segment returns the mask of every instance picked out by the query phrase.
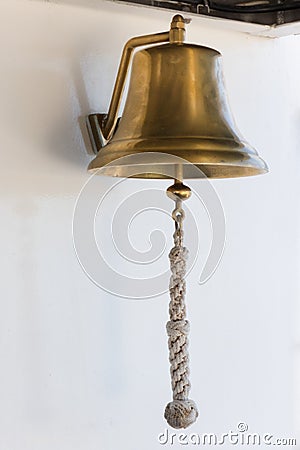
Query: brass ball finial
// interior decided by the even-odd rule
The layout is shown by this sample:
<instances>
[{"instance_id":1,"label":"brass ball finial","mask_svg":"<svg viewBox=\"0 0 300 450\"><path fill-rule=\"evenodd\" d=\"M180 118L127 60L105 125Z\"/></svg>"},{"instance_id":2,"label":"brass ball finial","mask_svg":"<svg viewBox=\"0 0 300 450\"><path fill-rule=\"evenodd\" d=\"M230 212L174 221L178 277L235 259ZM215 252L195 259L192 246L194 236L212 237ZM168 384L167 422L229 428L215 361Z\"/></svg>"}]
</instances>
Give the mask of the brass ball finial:
<instances>
[{"instance_id":1,"label":"brass ball finial","mask_svg":"<svg viewBox=\"0 0 300 450\"><path fill-rule=\"evenodd\" d=\"M172 23L177 22L184 22L184 19L182 15L178 14L174 15L176 16L173 16L172 21Z\"/></svg>"},{"instance_id":2,"label":"brass ball finial","mask_svg":"<svg viewBox=\"0 0 300 450\"><path fill-rule=\"evenodd\" d=\"M177 44L181 44L184 42L185 36L185 24L186 24L190 23L190 19L186 19L182 16L180 14L176 14L173 18L171 24L169 35L169 39L170 43Z\"/></svg>"},{"instance_id":3,"label":"brass ball finial","mask_svg":"<svg viewBox=\"0 0 300 450\"><path fill-rule=\"evenodd\" d=\"M191 189L187 186L180 182L175 182L174 184L169 187L168 186L167 193L168 197L175 201L175 200L179 199L182 201L189 199L191 196Z\"/></svg>"},{"instance_id":4,"label":"brass ball finial","mask_svg":"<svg viewBox=\"0 0 300 450\"><path fill-rule=\"evenodd\" d=\"M191 21L191 19L187 18L185 18L181 15L179 14L175 14L177 15L173 16L171 24L171 28L182 27L184 27L184 24L189 24Z\"/></svg>"}]
</instances>

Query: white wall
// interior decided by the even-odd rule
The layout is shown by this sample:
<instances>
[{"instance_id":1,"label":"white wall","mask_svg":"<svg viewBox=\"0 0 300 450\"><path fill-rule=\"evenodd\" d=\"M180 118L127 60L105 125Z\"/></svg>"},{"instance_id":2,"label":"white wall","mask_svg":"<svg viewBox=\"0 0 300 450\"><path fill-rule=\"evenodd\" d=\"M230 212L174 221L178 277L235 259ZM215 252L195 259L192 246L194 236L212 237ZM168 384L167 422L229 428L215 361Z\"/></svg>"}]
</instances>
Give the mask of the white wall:
<instances>
[{"instance_id":1,"label":"white wall","mask_svg":"<svg viewBox=\"0 0 300 450\"><path fill-rule=\"evenodd\" d=\"M1 224L0 391L0 450L129 450L162 448L156 437L167 427L163 418L164 405L171 399L165 326L168 307L168 295L142 301L120 299L99 289L85 274L76 257L72 239L72 217L77 196L88 177L85 169L92 156L87 154L79 119L91 111L106 111L122 46L130 36L165 30L173 13L97 1L89 8L43 2L1 0L0 37ZM198 403L200 414L198 421L188 432L225 432L236 429L237 422L245 421L253 432L270 433L277 437L294 437L300 420L299 403L299 314L299 212L300 74L300 36L271 40L206 25L195 18L188 31L188 40L217 48L223 53L225 77L231 105L242 133L258 149L271 168L270 175L250 179L215 181L214 185L222 202L226 217L227 244L221 264L209 282L200 287L197 280L208 248L209 229L204 212L191 199L190 207L198 221L202 254L188 278L188 308L192 326L190 350L192 370L192 398ZM161 264L166 267L172 229L171 219L150 214L134 228L135 244L145 251L149 232L160 224L168 240ZM109 225L116 204L127 194L149 187L149 182L134 181L112 196L103 221ZM108 252L116 264L119 260L112 244L106 243ZM166 183L153 182L163 197ZM105 191L108 181L99 178L99 192ZM187 223L186 243L191 247L196 236L189 236Z\"/></svg>"}]
</instances>

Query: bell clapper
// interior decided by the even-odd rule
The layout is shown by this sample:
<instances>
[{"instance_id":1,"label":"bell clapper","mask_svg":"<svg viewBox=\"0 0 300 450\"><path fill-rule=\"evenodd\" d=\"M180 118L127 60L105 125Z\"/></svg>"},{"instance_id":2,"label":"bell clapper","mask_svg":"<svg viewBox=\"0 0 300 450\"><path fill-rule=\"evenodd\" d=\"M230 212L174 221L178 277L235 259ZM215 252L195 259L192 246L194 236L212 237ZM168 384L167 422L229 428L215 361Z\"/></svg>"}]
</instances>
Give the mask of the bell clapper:
<instances>
[{"instance_id":1,"label":"bell clapper","mask_svg":"<svg viewBox=\"0 0 300 450\"><path fill-rule=\"evenodd\" d=\"M170 285L170 296L169 311L170 319L167 323L170 368L173 396L173 400L166 406L164 416L170 426L177 429L185 428L195 422L198 416L198 411L195 403L189 397L190 386L189 375L189 366L188 343L189 323L186 319L185 290L185 286L186 262L188 254L187 248L183 246L183 222L185 215L182 206L182 202L191 197L191 189L175 178L174 184L167 189L167 194L171 199L175 201L175 208L172 213L172 217L175 223L175 231L173 235L174 241L174 245L169 254L171 272Z\"/></svg>"}]
</instances>

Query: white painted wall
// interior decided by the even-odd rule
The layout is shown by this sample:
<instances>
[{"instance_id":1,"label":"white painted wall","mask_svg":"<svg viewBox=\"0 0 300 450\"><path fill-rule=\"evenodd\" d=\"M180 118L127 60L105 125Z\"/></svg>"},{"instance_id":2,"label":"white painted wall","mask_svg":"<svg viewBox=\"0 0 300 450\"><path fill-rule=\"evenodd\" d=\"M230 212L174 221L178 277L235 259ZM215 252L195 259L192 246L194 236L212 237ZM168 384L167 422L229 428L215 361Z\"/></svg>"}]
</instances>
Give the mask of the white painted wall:
<instances>
[{"instance_id":1,"label":"white painted wall","mask_svg":"<svg viewBox=\"0 0 300 450\"><path fill-rule=\"evenodd\" d=\"M106 111L122 46L128 37L167 29L172 13L97 1L88 7L29 1L1 0L0 38L1 223L0 383L0 450L151 450L162 448L156 437L166 428L162 410L170 398L167 345L164 325L167 319L168 295L142 301L120 299L101 290L86 276L76 257L72 239L72 215L77 196L88 177L86 167L91 158L85 146L79 119L91 111ZM215 47L223 53L225 76L231 105L242 133L269 163L271 174L251 179L215 181L214 185L222 202L226 216L227 243L222 261L216 273L206 285L199 286L197 280L208 249L209 228L204 213L192 199L190 204L202 235L200 258L188 278L188 306L191 325L192 398L197 401L200 411L198 422L187 431L221 433L236 429L237 422L245 421L253 432L270 433L279 438L295 436L300 420L299 353L299 213L300 73L300 36L272 40L248 35L194 19L188 31L188 40ZM137 222L132 237L141 250L147 249L148 232L159 225L166 232L169 248L172 225L166 216L155 213ZM149 187L148 182L134 181L112 196L103 221L109 224L116 204L127 194ZM106 250L118 267L119 258L111 244L107 243ZM99 192L105 191L109 181L99 178ZM186 241L191 248L196 238L188 234L188 221ZM162 258L162 268L168 265L166 249ZM165 189L167 183L155 182L156 189ZM171 448L183 448L178 443Z\"/></svg>"}]
</instances>

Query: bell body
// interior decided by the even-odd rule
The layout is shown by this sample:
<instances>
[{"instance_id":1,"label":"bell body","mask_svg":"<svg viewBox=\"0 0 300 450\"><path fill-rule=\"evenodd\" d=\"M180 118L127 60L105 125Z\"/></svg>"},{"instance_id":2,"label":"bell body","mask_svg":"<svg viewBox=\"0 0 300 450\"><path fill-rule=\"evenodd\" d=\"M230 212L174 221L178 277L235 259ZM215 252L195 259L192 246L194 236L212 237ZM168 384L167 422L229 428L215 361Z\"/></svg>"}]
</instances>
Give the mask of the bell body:
<instances>
[{"instance_id":1,"label":"bell body","mask_svg":"<svg viewBox=\"0 0 300 450\"><path fill-rule=\"evenodd\" d=\"M96 158L90 163L89 170L93 171L102 168L101 174L124 177L133 176L144 178L165 178L163 167L169 173L168 164L173 165L172 156L179 157L188 162L182 164L182 177L186 179L204 176L215 178L239 177L259 174L267 172L268 168L257 152L240 137L229 108L224 88L220 53L210 48L189 44L165 44L146 48L136 53L133 59L131 75L127 98L122 116L117 129L111 140L100 150ZM117 161L119 157L143 153L143 173L136 174L134 156L131 156L129 164ZM155 151L170 155L170 162L165 158L163 164L155 159ZM202 171L194 171L188 163L191 163Z\"/></svg>"}]
</instances>

